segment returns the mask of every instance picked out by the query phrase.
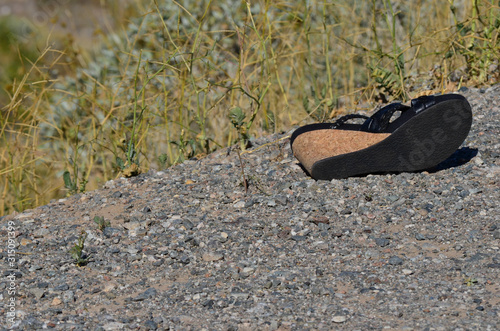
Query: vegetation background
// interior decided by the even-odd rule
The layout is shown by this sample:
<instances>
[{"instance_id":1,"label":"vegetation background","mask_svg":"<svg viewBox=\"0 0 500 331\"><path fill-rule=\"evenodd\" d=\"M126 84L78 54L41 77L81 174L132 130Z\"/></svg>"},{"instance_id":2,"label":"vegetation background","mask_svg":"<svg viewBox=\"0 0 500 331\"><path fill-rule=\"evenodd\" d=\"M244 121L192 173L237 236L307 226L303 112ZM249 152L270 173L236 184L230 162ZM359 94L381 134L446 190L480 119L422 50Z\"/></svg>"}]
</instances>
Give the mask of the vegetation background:
<instances>
[{"instance_id":1,"label":"vegetation background","mask_svg":"<svg viewBox=\"0 0 500 331\"><path fill-rule=\"evenodd\" d=\"M463 86L484 86L498 83L500 9L498 0L430 0L400 1L378 0L299 1L131 0L86 1L70 0L0 0L0 216L44 204L55 198L97 188L103 183L118 176L133 176L150 168L163 169L189 158L200 157L218 148L238 143L241 149L247 148L254 137L284 130L313 121L325 121L339 114L372 110L380 103L410 99L420 94L456 90Z\"/></svg>"}]
</instances>

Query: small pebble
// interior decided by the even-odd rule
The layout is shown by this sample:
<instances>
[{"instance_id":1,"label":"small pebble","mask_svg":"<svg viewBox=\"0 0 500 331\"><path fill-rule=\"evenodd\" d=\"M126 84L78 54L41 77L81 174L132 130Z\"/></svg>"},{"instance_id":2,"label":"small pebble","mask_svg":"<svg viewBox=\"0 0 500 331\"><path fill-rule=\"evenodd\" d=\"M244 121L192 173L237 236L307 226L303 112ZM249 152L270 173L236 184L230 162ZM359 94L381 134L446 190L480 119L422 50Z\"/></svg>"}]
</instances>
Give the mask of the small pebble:
<instances>
[{"instance_id":1,"label":"small pebble","mask_svg":"<svg viewBox=\"0 0 500 331\"><path fill-rule=\"evenodd\" d=\"M51 305L52 306L57 306L62 304L62 300L58 297L56 297L52 300Z\"/></svg>"},{"instance_id":2,"label":"small pebble","mask_svg":"<svg viewBox=\"0 0 500 331\"><path fill-rule=\"evenodd\" d=\"M415 272L409 269L403 269L402 272L404 275L411 275Z\"/></svg>"},{"instance_id":3,"label":"small pebble","mask_svg":"<svg viewBox=\"0 0 500 331\"><path fill-rule=\"evenodd\" d=\"M346 316L338 315L339 316L335 316L332 318L333 322L338 323L343 323L347 321L347 317Z\"/></svg>"},{"instance_id":4,"label":"small pebble","mask_svg":"<svg viewBox=\"0 0 500 331\"><path fill-rule=\"evenodd\" d=\"M202 256L203 261L208 262L218 261L223 259L225 257L221 254L215 253L206 252L208 253L203 253Z\"/></svg>"},{"instance_id":5,"label":"small pebble","mask_svg":"<svg viewBox=\"0 0 500 331\"><path fill-rule=\"evenodd\" d=\"M384 247L390 244L390 241L388 239L382 238L376 238L375 241L378 246L383 247Z\"/></svg>"},{"instance_id":6,"label":"small pebble","mask_svg":"<svg viewBox=\"0 0 500 331\"><path fill-rule=\"evenodd\" d=\"M388 263L392 265L401 265L403 264L403 260L399 257L397 256L393 256L389 259Z\"/></svg>"},{"instance_id":7,"label":"small pebble","mask_svg":"<svg viewBox=\"0 0 500 331\"><path fill-rule=\"evenodd\" d=\"M426 237L426 236L419 233L418 232L415 236L415 239L420 241L428 239Z\"/></svg>"}]
</instances>

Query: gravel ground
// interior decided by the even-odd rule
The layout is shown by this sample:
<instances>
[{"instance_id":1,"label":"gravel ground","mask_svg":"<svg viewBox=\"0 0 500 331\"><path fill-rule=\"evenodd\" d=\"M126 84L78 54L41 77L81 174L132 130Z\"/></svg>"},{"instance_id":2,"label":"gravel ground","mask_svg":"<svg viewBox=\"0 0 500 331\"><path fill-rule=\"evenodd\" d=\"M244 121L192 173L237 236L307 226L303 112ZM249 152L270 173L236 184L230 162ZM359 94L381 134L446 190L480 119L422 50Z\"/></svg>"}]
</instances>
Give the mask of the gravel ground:
<instances>
[{"instance_id":1,"label":"gravel ground","mask_svg":"<svg viewBox=\"0 0 500 331\"><path fill-rule=\"evenodd\" d=\"M330 181L316 181L306 176L292 156L287 133L255 139L253 148L241 156L249 186L245 193L238 156L235 148L221 150L201 160L192 160L161 172L152 171L134 178L111 181L102 189L53 202L48 205L0 219L0 236L4 238L0 253L3 276L0 285L0 326L14 320L13 329L29 330L46 328L81 330L324 330L337 329L356 330L379 329L416 330L483 330L500 328L499 179L500 89L499 85L486 89L462 89L473 107L474 121L472 131L463 145L452 157L436 168L426 172L376 175ZM90 256L87 265L77 267L68 251L76 244L82 231L87 233L83 257ZM7 237L16 245L14 270L10 270ZM94 221L95 216L104 217L111 224L101 232ZM9 223L15 231L14 237L9 234ZM9 320L11 309L17 315Z\"/></svg>"}]
</instances>

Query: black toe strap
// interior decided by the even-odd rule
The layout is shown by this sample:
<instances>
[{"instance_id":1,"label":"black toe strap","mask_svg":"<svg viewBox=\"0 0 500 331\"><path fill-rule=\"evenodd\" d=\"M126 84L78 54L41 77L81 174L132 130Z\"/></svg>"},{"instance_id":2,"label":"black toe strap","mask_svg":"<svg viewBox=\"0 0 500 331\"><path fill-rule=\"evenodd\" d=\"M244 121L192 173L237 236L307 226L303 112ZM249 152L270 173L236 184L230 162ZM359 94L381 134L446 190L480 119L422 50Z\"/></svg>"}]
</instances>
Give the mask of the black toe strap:
<instances>
[{"instance_id":1,"label":"black toe strap","mask_svg":"<svg viewBox=\"0 0 500 331\"><path fill-rule=\"evenodd\" d=\"M434 96L430 95L431 96L422 96L415 99L411 100L411 106L415 114L432 106L436 104L436 101Z\"/></svg>"},{"instance_id":2,"label":"black toe strap","mask_svg":"<svg viewBox=\"0 0 500 331\"><path fill-rule=\"evenodd\" d=\"M421 96L421 97L411 100L411 107L398 103L393 103L382 108L373 115L362 125L361 130L362 131L377 133L386 132L392 132L403 123L410 118L422 111L436 104L435 96ZM393 115L397 111L402 111L403 115L394 122L390 121Z\"/></svg>"},{"instance_id":3,"label":"black toe strap","mask_svg":"<svg viewBox=\"0 0 500 331\"><path fill-rule=\"evenodd\" d=\"M369 117L364 115L356 114L349 114L343 116L338 119L333 123L332 123L330 128L332 129L336 129L340 127L345 124L348 120L359 118L365 119L365 120L369 119Z\"/></svg>"},{"instance_id":4,"label":"black toe strap","mask_svg":"<svg viewBox=\"0 0 500 331\"><path fill-rule=\"evenodd\" d=\"M376 133L385 132L388 126L389 126L390 120L393 115L396 111L405 111L411 108L400 103L392 103L382 108L374 114L367 120L365 122L361 127L361 131L371 132Z\"/></svg>"},{"instance_id":5,"label":"black toe strap","mask_svg":"<svg viewBox=\"0 0 500 331\"><path fill-rule=\"evenodd\" d=\"M400 103L392 103L382 108L370 117L358 114L349 114L341 117L331 124L323 123L320 125L306 126L304 129L294 132L294 137L299 134L310 130L325 129L333 129L354 130L375 133L391 133L411 118L420 112L436 104L435 96L421 96L421 97L411 100L411 106L407 106ZM365 120L363 124L354 124L346 123L348 120L360 118ZM397 110L402 112L401 116L400 116L391 122L391 118Z\"/></svg>"}]
</instances>

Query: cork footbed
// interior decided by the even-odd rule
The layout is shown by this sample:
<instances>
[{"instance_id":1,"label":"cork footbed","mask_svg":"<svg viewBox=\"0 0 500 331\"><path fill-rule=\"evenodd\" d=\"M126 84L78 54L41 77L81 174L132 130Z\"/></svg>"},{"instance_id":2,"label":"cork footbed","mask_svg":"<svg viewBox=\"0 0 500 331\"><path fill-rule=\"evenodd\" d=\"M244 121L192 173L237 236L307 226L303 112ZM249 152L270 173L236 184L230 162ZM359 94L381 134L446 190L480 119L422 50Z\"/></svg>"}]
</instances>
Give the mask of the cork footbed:
<instances>
[{"instance_id":1,"label":"cork footbed","mask_svg":"<svg viewBox=\"0 0 500 331\"><path fill-rule=\"evenodd\" d=\"M358 151L373 145L387 138L391 134L387 133L372 133L359 131L332 129L322 129L305 132L297 136L293 143L293 153L307 171L310 173L315 162L326 158Z\"/></svg>"}]
</instances>

